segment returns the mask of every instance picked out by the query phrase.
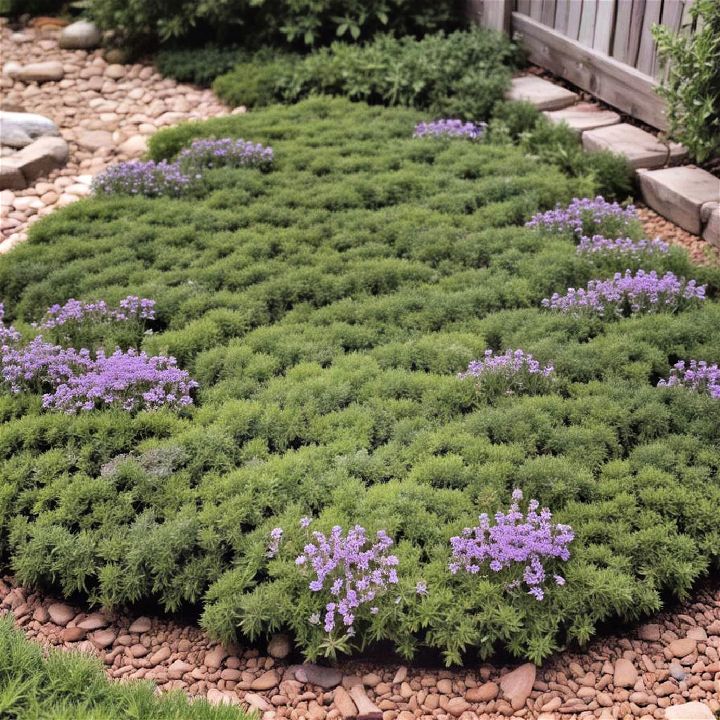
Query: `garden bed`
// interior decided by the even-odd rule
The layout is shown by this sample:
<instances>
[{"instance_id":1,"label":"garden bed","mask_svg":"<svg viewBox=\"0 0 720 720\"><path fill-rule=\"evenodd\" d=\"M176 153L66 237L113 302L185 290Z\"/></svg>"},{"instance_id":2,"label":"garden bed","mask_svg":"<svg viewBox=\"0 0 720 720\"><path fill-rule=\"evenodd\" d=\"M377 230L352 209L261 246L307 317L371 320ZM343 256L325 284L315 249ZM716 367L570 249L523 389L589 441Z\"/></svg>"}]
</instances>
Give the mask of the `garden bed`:
<instances>
[{"instance_id":1,"label":"garden bed","mask_svg":"<svg viewBox=\"0 0 720 720\"><path fill-rule=\"evenodd\" d=\"M412 137L419 112L368 107L339 100L315 99L302 104L170 129L152 138L154 158L170 158L195 136L241 137L273 146L274 168L211 168L191 194L178 198L96 198L65 208L34 227L30 241L0 260L0 278L7 319L23 331L50 306L73 297L114 302L131 293L155 299L155 313L141 347L149 353L172 354L199 384L192 407L127 413L118 408L67 415L43 408L39 393L0 394L0 471L5 479L0 510L2 550L21 582L48 584L111 606L153 599L170 610L203 604L203 626L224 641L289 629L310 657L348 651L387 639L407 658L422 644L441 650L450 664L471 650L487 655L500 646L537 662L569 640L587 641L604 619L636 619L659 608L664 591L685 597L697 579L719 562L718 402L701 393L655 386L679 359L718 359L720 346L717 270L693 266L680 250L650 256L642 268L706 282L708 299L671 312L652 312L621 319L546 310L542 299L625 269L626 258L616 257L600 267L577 252L571 236L522 227L534 213L595 190L592 177L573 178L511 145ZM504 509L515 487L552 509L555 521L573 526L570 560L549 562L548 573L561 573L565 583L548 585L541 601L501 573L451 573L451 538L477 523L477 515ZM387 532L393 543L399 581L374 611L358 612L354 637L327 633L311 619L326 606L295 561L307 540L302 517L326 533L335 525ZM521 348L554 369L556 380L533 391L485 395L456 376L488 349Z\"/></svg>"}]
</instances>

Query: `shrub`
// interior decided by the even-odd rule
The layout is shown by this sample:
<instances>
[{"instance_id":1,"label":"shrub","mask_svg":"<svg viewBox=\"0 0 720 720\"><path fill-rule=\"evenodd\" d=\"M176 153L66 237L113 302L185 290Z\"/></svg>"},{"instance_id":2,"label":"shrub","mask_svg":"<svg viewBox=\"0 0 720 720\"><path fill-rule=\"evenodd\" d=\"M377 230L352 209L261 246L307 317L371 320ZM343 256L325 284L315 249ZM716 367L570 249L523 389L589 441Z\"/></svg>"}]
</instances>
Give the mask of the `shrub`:
<instances>
[{"instance_id":1,"label":"shrub","mask_svg":"<svg viewBox=\"0 0 720 720\"><path fill-rule=\"evenodd\" d=\"M118 683L106 678L101 661L87 654L53 649L46 653L40 645L26 638L23 632L13 626L12 616L0 617L0 715L8 720L45 717L72 718L76 720L112 720L116 718L141 717L145 720L243 720L246 716L241 710L228 706L213 707L203 699L192 701L181 691L174 691L157 696L153 683L138 681Z\"/></svg>"},{"instance_id":2,"label":"shrub","mask_svg":"<svg viewBox=\"0 0 720 720\"><path fill-rule=\"evenodd\" d=\"M720 404L705 394L656 388L679 358L720 359L720 273L665 254L652 262L708 286L708 300L678 312L638 315L609 322L548 312L541 299L585 284L597 274L569 234L539 233L522 225L536 213L571 202L580 181L514 147L484 142L425 142L412 138L413 128L428 116L410 109L373 107L340 99L314 98L304 102L160 131L149 142L153 160L170 159L197 138L242 137L274 147L273 173L226 167L208 171L202 194L178 198L94 197L72 204L33 224L30 239L0 258L7 323L24 332L53 302L117 300L130 294L155 299L155 319L140 348L149 355L173 355L199 384L194 405L179 413L164 408L121 415L109 408L67 415L42 411L40 394L0 394L1 555L19 579L111 606L152 601L169 610L197 609L207 630L222 640L262 638L283 628L311 658L383 642L410 658L423 648L437 649L449 664L502 649L537 661L569 642L586 642L603 622L634 619L658 609L666 597L686 596L700 577L719 568L717 438ZM508 586L512 570L451 575L451 541L482 514L506 513L515 487L553 511L552 522L572 526L571 558L549 560L543 601ZM294 563L308 541L303 516L323 535L361 525L370 539L386 531L399 578L379 605L363 604L348 639L340 622L331 637L309 619L330 601ZM456 375L488 349L520 348L554 367L558 382L536 394L501 394L488 402ZM274 528L284 529L277 555L267 557ZM626 270L608 260L607 274Z\"/></svg>"},{"instance_id":3,"label":"shrub","mask_svg":"<svg viewBox=\"0 0 720 720\"><path fill-rule=\"evenodd\" d=\"M699 0L689 8L695 31L687 35L683 31L674 35L667 26L655 25L652 30L661 62L667 66L667 74L658 91L668 102L668 117L671 134L688 148L691 154L701 163L720 154L720 5L714 0Z\"/></svg>"},{"instance_id":4,"label":"shrub","mask_svg":"<svg viewBox=\"0 0 720 720\"><path fill-rule=\"evenodd\" d=\"M127 3L116 0L88 0L87 11L105 29L117 31L124 42L139 48L150 43L193 37L235 42L240 35L247 45L270 44L309 47L325 44L339 37L351 40L364 40L379 32L414 35L460 26L461 17L453 0L420 0L409 6L402 0L213 0L201 3L188 0L131 0Z\"/></svg>"},{"instance_id":5,"label":"shrub","mask_svg":"<svg viewBox=\"0 0 720 720\"><path fill-rule=\"evenodd\" d=\"M280 59L267 68L246 63L238 65L232 72L217 79L212 87L229 105L262 104L271 101L293 102L316 93L341 96L374 104L399 105L424 109L434 114L476 121L488 117L493 106L502 97L510 82L511 71L520 61L520 52L517 46L499 33L478 29L430 35L419 40L409 37L398 39L386 34L363 46L337 42L294 62Z\"/></svg>"},{"instance_id":6,"label":"shrub","mask_svg":"<svg viewBox=\"0 0 720 720\"><path fill-rule=\"evenodd\" d=\"M228 72L241 62L248 61L249 53L235 46L220 47L209 45L198 48L173 48L161 49L154 57L154 62L158 70L162 75L173 78L181 82L187 82L206 87L210 86L215 78Z\"/></svg>"}]
</instances>

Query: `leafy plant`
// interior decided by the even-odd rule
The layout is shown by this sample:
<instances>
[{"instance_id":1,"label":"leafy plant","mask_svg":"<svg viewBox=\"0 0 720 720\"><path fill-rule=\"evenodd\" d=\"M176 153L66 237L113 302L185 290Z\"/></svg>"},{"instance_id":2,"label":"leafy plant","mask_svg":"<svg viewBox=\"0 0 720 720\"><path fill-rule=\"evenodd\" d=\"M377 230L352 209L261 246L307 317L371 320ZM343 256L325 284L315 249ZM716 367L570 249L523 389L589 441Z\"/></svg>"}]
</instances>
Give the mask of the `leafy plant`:
<instances>
[{"instance_id":1,"label":"leafy plant","mask_svg":"<svg viewBox=\"0 0 720 720\"><path fill-rule=\"evenodd\" d=\"M230 105L267 103L271 101L294 102L313 94L338 95L375 104L398 105L425 109L434 114L476 120L488 117L493 106L502 96L510 83L511 71L522 60L519 48L499 33L479 29L427 36L420 40L409 37L398 39L385 34L364 45L334 43L328 48L312 53L300 61L276 61L269 70L243 63L214 82L213 89ZM263 93L252 89L262 85Z\"/></svg>"},{"instance_id":2,"label":"leafy plant","mask_svg":"<svg viewBox=\"0 0 720 720\"><path fill-rule=\"evenodd\" d=\"M241 36L245 47L257 47L266 44L282 47L308 48L323 45L340 38L352 41L368 39L378 32L390 32L400 35L412 35L459 27L463 22L453 0L420 0L409 5L405 0L207 0L200 2L193 0L87 0L88 11L103 28L114 31L125 42L136 47L149 43L174 41L189 38L236 43ZM223 62L221 54L211 53L210 60Z\"/></svg>"},{"instance_id":3,"label":"leafy plant","mask_svg":"<svg viewBox=\"0 0 720 720\"><path fill-rule=\"evenodd\" d=\"M667 26L655 25L652 32L658 47L659 56L667 70L659 92L668 102L668 118L672 135L685 145L696 160L703 162L720 154L720 5L714 0L698 0L689 7L694 27L691 33L681 32L674 35Z\"/></svg>"}]
</instances>

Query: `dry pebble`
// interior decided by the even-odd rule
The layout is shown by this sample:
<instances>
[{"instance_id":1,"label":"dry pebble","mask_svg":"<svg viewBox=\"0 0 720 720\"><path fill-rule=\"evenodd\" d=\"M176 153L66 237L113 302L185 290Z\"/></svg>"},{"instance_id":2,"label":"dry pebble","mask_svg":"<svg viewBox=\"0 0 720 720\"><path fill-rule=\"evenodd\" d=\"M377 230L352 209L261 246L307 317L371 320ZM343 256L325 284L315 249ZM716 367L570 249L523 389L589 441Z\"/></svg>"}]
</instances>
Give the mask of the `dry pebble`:
<instances>
[{"instance_id":1,"label":"dry pebble","mask_svg":"<svg viewBox=\"0 0 720 720\"><path fill-rule=\"evenodd\" d=\"M89 193L92 177L111 164L140 157L147 150L147 138L160 128L190 120L200 120L227 114L231 111L212 92L164 78L150 65L136 64L126 65L106 63L100 50L89 51L60 49L58 42L60 29L52 24L27 28L21 33L12 33L4 23L0 28L0 45L3 49L3 72L0 76L0 90L3 108L37 113L52 119L69 145L70 153L67 164L24 190L0 192L0 253L7 251L25 239L30 225L56 208L74 203ZM58 79L39 82L28 78L42 76ZM31 72L18 76L17 69L29 66Z\"/></svg>"},{"instance_id":2,"label":"dry pebble","mask_svg":"<svg viewBox=\"0 0 720 720\"><path fill-rule=\"evenodd\" d=\"M16 586L10 577L0 580L0 611L14 611L16 623L39 643L99 655L112 679L150 679L161 690L181 689L191 697L204 696L213 704L233 704L261 714L265 720L348 720L359 717L369 720L468 720L487 719L562 720L566 718L664 720L667 711L694 702L711 713L720 712L720 590L699 592L697 599L674 613L666 613L620 636L600 638L583 652L564 652L549 658L540 669L528 663L516 667L470 664L458 672L377 664L361 659L330 667L312 664L292 665L293 647L286 635L288 661L261 655L257 649L214 645L199 628L144 616L133 618L105 612L87 612Z\"/></svg>"}]
</instances>

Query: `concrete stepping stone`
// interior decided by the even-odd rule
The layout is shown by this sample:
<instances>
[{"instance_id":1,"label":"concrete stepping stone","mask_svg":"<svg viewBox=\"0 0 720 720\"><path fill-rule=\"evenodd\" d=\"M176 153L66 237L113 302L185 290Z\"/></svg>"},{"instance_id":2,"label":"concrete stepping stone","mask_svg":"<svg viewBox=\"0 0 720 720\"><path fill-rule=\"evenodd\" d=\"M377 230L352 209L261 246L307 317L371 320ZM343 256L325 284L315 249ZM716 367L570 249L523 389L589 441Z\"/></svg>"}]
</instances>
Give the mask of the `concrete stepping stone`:
<instances>
[{"instance_id":1,"label":"concrete stepping stone","mask_svg":"<svg viewBox=\"0 0 720 720\"><path fill-rule=\"evenodd\" d=\"M571 107L553 111L545 111L544 115L552 122L558 124L564 122L579 134L592 129L618 124L620 120L620 115L614 111L602 109L599 105L592 103L579 103Z\"/></svg>"},{"instance_id":2,"label":"concrete stepping stone","mask_svg":"<svg viewBox=\"0 0 720 720\"><path fill-rule=\"evenodd\" d=\"M720 249L720 201L703 204L701 211L701 219L704 224L703 238L715 246Z\"/></svg>"},{"instance_id":3,"label":"concrete stepping stone","mask_svg":"<svg viewBox=\"0 0 720 720\"><path fill-rule=\"evenodd\" d=\"M666 168L658 170L639 170L638 175L643 199L650 207L687 231L697 235L703 232L702 208L706 204L720 201L720 179L701 169L691 165L680 167ZM712 221L708 216L708 223Z\"/></svg>"},{"instance_id":4,"label":"concrete stepping stone","mask_svg":"<svg viewBox=\"0 0 720 720\"><path fill-rule=\"evenodd\" d=\"M668 148L653 135L635 126L626 123L622 123L585 131L582 136L583 147L587 151L609 150L626 156L633 169L643 168L648 169L660 168L669 163L674 164L682 162L687 156L687 151L683 146L677 143L669 143L669 156Z\"/></svg>"},{"instance_id":5,"label":"concrete stepping stone","mask_svg":"<svg viewBox=\"0 0 720 720\"><path fill-rule=\"evenodd\" d=\"M506 100L529 102L540 110L558 110L574 104L579 99L577 94L553 83L533 75L528 75L514 78L510 89L506 95Z\"/></svg>"}]
</instances>

